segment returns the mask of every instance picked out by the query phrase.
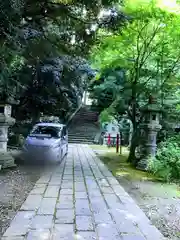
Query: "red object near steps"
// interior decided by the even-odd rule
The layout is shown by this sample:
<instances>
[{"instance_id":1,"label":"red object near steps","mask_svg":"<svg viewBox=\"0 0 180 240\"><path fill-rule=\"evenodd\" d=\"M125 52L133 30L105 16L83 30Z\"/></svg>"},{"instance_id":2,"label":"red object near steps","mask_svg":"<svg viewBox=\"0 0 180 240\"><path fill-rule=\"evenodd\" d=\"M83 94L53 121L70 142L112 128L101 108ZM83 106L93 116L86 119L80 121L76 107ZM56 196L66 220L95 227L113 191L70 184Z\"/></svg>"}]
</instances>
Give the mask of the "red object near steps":
<instances>
[{"instance_id":1,"label":"red object near steps","mask_svg":"<svg viewBox=\"0 0 180 240\"><path fill-rule=\"evenodd\" d=\"M109 133L108 135L108 141L107 142L109 147L111 144L111 137Z\"/></svg>"}]
</instances>

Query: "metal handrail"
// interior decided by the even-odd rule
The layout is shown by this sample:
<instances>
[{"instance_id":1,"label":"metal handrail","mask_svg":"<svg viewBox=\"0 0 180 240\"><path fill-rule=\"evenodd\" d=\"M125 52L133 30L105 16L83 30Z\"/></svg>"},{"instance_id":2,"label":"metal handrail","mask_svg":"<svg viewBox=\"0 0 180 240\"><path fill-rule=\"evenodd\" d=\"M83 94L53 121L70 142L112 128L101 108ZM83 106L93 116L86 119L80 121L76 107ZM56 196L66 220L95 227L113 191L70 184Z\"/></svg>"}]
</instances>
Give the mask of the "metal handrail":
<instances>
[{"instance_id":1,"label":"metal handrail","mask_svg":"<svg viewBox=\"0 0 180 240\"><path fill-rule=\"evenodd\" d=\"M66 125L69 126L70 123L73 118L76 114L81 108L83 104L81 103L79 107L74 111L67 121Z\"/></svg>"}]
</instances>

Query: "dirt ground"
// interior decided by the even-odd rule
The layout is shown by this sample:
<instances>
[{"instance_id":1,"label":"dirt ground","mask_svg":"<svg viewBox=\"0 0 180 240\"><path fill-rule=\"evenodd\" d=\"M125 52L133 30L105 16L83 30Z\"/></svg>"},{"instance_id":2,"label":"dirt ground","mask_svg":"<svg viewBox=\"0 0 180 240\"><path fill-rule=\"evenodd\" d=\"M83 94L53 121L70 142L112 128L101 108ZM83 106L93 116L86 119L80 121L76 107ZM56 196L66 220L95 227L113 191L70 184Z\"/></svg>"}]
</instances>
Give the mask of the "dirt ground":
<instances>
[{"instance_id":1,"label":"dirt ground","mask_svg":"<svg viewBox=\"0 0 180 240\"><path fill-rule=\"evenodd\" d=\"M123 177L118 177L119 182L145 213L152 222L162 233L166 237L170 240L180 240L180 199L177 195L176 190L176 186L172 186L168 190L166 186L162 184L148 181L143 182L132 182Z\"/></svg>"},{"instance_id":2,"label":"dirt ground","mask_svg":"<svg viewBox=\"0 0 180 240\"><path fill-rule=\"evenodd\" d=\"M12 219L27 197L27 196L32 189L36 182L38 180L42 173L46 171L47 167L43 166L33 165L22 165L22 164L12 169L1 170L0 173L0 239L5 231L9 225ZM17 159L17 152L14 154Z\"/></svg>"},{"instance_id":3,"label":"dirt ground","mask_svg":"<svg viewBox=\"0 0 180 240\"><path fill-rule=\"evenodd\" d=\"M118 156L114 157L115 155L115 149L106 150L107 148L93 146L92 148L99 157L104 161L123 187L136 202L155 226L160 230L165 237L170 240L180 240L180 186L177 184L169 184L156 181L151 181L145 177L145 173L142 173L143 178L139 178L139 173L129 168L123 163L118 162L122 160ZM109 160L105 158L108 156ZM133 176L137 174L137 177Z\"/></svg>"},{"instance_id":4,"label":"dirt ground","mask_svg":"<svg viewBox=\"0 0 180 240\"><path fill-rule=\"evenodd\" d=\"M180 190L177 185L173 184L164 184L157 182L133 180L128 179L124 176L116 176L120 183L136 202L149 218L156 227L170 240L180 240ZM36 182L39 178L42 173L46 171L46 167L38 166L25 166L21 165L16 168L7 170L0 171L0 239L3 234L18 210L19 209Z\"/></svg>"}]
</instances>

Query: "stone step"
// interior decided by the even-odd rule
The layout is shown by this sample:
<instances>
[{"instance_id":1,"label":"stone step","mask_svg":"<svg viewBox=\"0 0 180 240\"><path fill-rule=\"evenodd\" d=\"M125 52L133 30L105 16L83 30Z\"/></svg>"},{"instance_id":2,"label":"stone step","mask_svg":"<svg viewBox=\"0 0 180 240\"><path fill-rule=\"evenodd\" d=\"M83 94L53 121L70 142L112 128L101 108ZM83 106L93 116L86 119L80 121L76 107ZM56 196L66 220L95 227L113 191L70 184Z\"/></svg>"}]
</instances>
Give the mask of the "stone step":
<instances>
[{"instance_id":1,"label":"stone step","mask_svg":"<svg viewBox=\"0 0 180 240\"><path fill-rule=\"evenodd\" d=\"M69 139L69 143L81 143L92 144L94 141L94 139L99 129L96 123L97 123L98 119L98 113L91 110L89 110L85 108L81 108L76 114L73 118L71 122L70 126L68 130Z\"/></svg>"},{"instance_id":2,"label":"stone step","mask_svg":"<svg viewBox=\"0 0 180 240\"><path fill-rule=\"evenodd\" d=\"M81 141L86 140L90 140L91 141L96 137L91 137L93 136L89 137L81 137L83 138L76 137L72 137L67 139L72 140L76 139Z\"/></svg>"},{"instance_id":3,"label":"stone step","mask_svg":"<svg viewBox=\"0 0 180 240\"><path fill-rule=\"evenodd\" d=\"M69 133L68 136L71 137L84 137L82 136L87 137L94 135L96 135L96 132L89 132L91 133L87 132L80 132L82 133L79 132L77 133Z\"/></svg>"},{"instance_id":4,"label":"stone step","mask_svg":"<svg viewBox=\"0 0 180 240\"><path fill-rule=\"evenodd\" d=\"M81 127L83 129L88 128L86 127L92 128L96 128L99 126L95 124L92 124L91 122L91 124L79 121L76 123L72 123L70 127L69 128L69 129L80 128Z\"/></svg>"},{"instance_id":5,"label":"stone step","mask_svg":"<svg viewBox=\"0 0 180 240\"><path fill-rule=\"evenodd\" d=\"M76 139L72 139L67 141L70 143L80 143L89 144L93 144L93 139L92 141L88 140L80 140Z\"/></svg>"},{"instance_id":6,"label":"stone step","mask_svg":"<svg viewBox=\"0 0 180 240\"><path fill-rule=\"evenodd\" d=\"M95 115L97 116L99 114L96 112L83 110L84 109L80 110L81 111L77 112L76 116L82 114Z\"/></svg>"},{"instance_id":7,"label":"stone step","mask_svg":"<svg viewBox=\"0 0 180 240\"><path fill-rule=\"evenodd\" d=\"M75 137L71 137L67 139L70 141L75 139L76 140L83 141L84 140L93 141L94 137L90 136L92 137L79 137L73 136Z\"/></svg>"},{"instance_id":8,"label":"stone step","mask_svg":"<svg viewBox=\"0 0 180 240\"><path fill-rule=\"evenodd\" d=\"M86 113L79 113L74 116L74 118L81 116L87 117L86 116L92 117L96 117L97 119L98 115L96 114L91 114L84 112Z\"/></svg>"},{"instance_id":9,"label":"stone step","mask_svg":"<svg viewBox=\"0 0 180 240\"><path fill-rule=\"evenodd\" d=\"M83 122L79 122L81 121L77 122L76 124L72 124L69 128L69 130L84 129L90 128L91 129L97 129L98 127L98 125L90 125Z\"/></svg>"},{"instance_id":10,"label":"stone step","mask_svg":"<svg viewBox=\"0 0 180 240\"><path fill-rule=\"evenodd\" d=\"M91 134L91 135L97 132L98 128L97 130L94 129L90 130L88 128L86 131L84 130L85 131L81 130L68 131L69 136L70 135L77 135L75 134L79 135L86 134L88 135Z\"/></svg>"},{"instance_id":11,"label":"stone step","mask_svg":"<svg viewBox=\"0 0 180 240\"><path fill-rule=\"evenodd\" d=\"M86 118L93 119L98 119L98 117L94 115L84 114L80 114L78 115L77 115L73 118L75 119L79 118L83 118L88 119Z\"/></svg>"},{"instance_id":12,"label":"stone step","mask_svg":"<svg viewBox=\"0 0 180 240\"><path fill-rule=\"evenodd\" d=\"M73 130L75 128L83 129L87 129L87 127L92 129L95 128L96 130L97 126L98 125L88 124L87 124L83 122L77 122L76 124L72 124L69 128L69 130L72 129Z\"/></svg>"},{"instance_id":13,"label":"stone step","mask_svg":"<svg viewBox=\"0 0 180 240\"><path fill-rule=\"evenodd\" d=\"M75 116L73 120L74 121L77 119L83 119L86 120L84 119L91 121L89 120L93 120L97 121L98 119L98 117L96 116L86 114L82 115L83 114L76 116Z\"/></svg>"},{"instance_id":14,"label":"stone step","mask_svg":"<svg viewBox=\"0 0 180 240\"><path fill-rule=\"evenodd\" d=\"M79 122L76 124L74 124L69 127L69 130L74 130L75 129L76 131L77 128L81 129L85 129L89 128L92 129L96 129L97 127L97 125L92 125L91 123L91 125Z\"/></svg>"},{"instance_id":15,"label":"stone step","mask_svg":"<svg viewBox=\"0 0 180 240\"><path fill-rule=\"evenodd\" d=\"M92 137L91 138L96 135L96 132L93 132L89 133L83 133L79 134L81 133L75 134L68 134L68 137L71 138L80 138L84 137L84 138L88 137Z\"/></svg>"},{"instance_id":16,"label":"stone step","mask_svg":"<svg viewBox=\"0 0 180 240\"><path fill-rule=\"evenodd\" d=\"M87 139L91 139L95 137L96 136L95 132L94 134L90 134L88 135L84 134L80 135L75 134L71 135L68 136L69 139L76 138L83 139L83 138Z\"/></svg>"},{"instance_id":17,"label":"stone step","mask_svg":"<svg viewBox=\"0 0 180 240\"><path fill-rule=\"evenodd\" d=\"M97 121L93 120L85 120L81 118L77 119L71 122L71 125L75 125L80 123L78 122L80 122L85 125L87 124L88 125L95 125Z\"/></svg>"},{"instance_id":18,"label":"stone step","mask_svg":"<svg viewBox=\"0 0 180 240\"><path fill-rule=\"evenodd\" d=\"M88 122L92 121L96 121L95 122L99 119L98 118L89 116L77 116L79 117L75 117L72 121L73 122L77 120L84 120Z\"/></svg>"},{"instance_id":19,"label":"stone step","mask_svg":"<svg viewBox=\"0 0 180 240\"><path fill-rule=\"evenodd\" d=\"M78 131L78 129L73 131L68 131L68 134L71 135L81 135L85 134L89 135L90 134L91 135L97 132L99 130L97 129L98 130L92 129L88 130L90 129L84 130L84 131L79 129Z\"/></svg>"},{"instance_id":20,"label":"stone step","mask_svg":"<svg viewBox=\"0 0 180 240\"><path fill-rule=\"evenodd\" d=\"M75 133L77 132L69 133L68 135L69 137L74 136L74 137L79 136L79 137L84 136L91 136L97 133L95 131L91 132L93 131L89 132L79 132Z\"/></svg>"}]
</instances>

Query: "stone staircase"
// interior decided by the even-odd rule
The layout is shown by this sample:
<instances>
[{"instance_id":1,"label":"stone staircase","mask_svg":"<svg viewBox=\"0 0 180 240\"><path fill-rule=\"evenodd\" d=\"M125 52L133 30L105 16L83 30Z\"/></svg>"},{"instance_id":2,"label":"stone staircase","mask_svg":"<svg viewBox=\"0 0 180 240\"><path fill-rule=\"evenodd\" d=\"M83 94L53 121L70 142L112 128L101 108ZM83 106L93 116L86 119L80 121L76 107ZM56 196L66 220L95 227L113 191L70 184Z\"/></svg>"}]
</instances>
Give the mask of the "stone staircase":
<instances>
[{"instance_id":1,"label":"stone staircase","mask_svg":"<svg viewBox=\"0 0 180 240\"><path fill-rule=\"evenodd\" d=\"M77 143L92 144L97 133L99 128L97 123L98 119L98 113L96 112L91 111L88 107L84 106L75 114L69 126L68 135L69 133L69 143Z\"/></svg>"}]
</instances>

